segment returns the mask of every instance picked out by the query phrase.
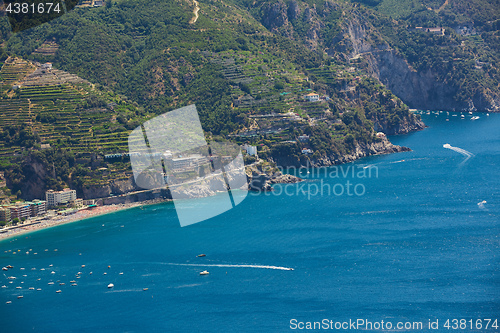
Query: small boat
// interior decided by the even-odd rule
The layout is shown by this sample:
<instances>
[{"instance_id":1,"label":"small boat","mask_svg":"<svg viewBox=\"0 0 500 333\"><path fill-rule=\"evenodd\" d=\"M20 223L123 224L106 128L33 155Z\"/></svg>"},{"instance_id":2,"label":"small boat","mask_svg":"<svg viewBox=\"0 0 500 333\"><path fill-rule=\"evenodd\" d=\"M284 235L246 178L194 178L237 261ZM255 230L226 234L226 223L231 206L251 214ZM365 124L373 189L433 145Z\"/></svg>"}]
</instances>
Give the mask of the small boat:
<instances>
[{"instance_id":1,"label":"small boat","mask_svg":"<svg viewBox=\"0 0 500 333\"><path fill-rule=\"evenodd\" d=\"M7 278L10 280L13 280L17 278L13 276L11 276Z\"/></svg>"},{"instance_id":2,"label":"small boat","mask_svg":"<svg viewBox=\"0 0 500 333\"><path fill-rule=\"evenodd\" d=\"M55 274L55 271L51 271L51 274Z\"/></svg>"},{"instance_id":3,"label":"small boat","mask_svg":"<svg viewBox=\"0 0 500 333\"><path fill-rule=\"evenodd\" d=\"M19 299L23 298L23 296L21 295L16 297Z\"/></svg>"},{"instance_id":4,"label":"small boat","mask_svg":"<svg viewBox=\"0 0 500 333\"><path fill-rule=\"evenodd\" d=\"M61 283L58 285L65 285L65 283Z\"/></svg>"},{"instance_id":5,"label":"small boat","mask_svg":"<svg viewBox=\"0 0 500 333\"><path fill-rule=\"evenodd\" d=\"M85 265L81 265L82 268L85 268Z\"/></svg>"},{"instance_id":6,"label":"small boat","mask_svg":"<svg viewBox=\"0 0 500 333\"><path fill-rule=\"evenodd\" d=\"M121 272L120 271L119 275L123 275L125 273Z\"/></svg>"},{"instance_id":7,"label":"small boat","mask_svg":"<svg viewBox=\"0 0 500 333\"><path fill-rule=\"evenodd\" d=\"M41 288L37 288L37 291L41 291L42 289Z\"/></svg>"},{"instance_id":8,"label":"small boat","mask_svg":"<svg viewBox=\"0 0 500 333\"><path fill-rule=\"evenodd\" d=\"M13 302L11 301L7 301L6 304L11 304Z\"/></svg>"},{"instance_id":9,"label":"small boat","mask_svg":"<svg viewBox=\"0 0 500 333\"><path fill-rule=\"evenodd\" d=\"M44 268L39 269L42 271L43 271L46 269Z\"/></svg>"},{"instance_id":10,"label":"small boat","mask_svg":"<svg viewBox=\"0 0 500 333\"><path fill-rule=\"evenodd\" d=\"M2 267L3 272L4 271L7 271L9 269L6 267Z\"/></svg>"},{"instance_id":11,"label":"small boat","mask_svg":"<svg viewBox=\"0 0 500 333\"><path fill-rule=\"evenodd\" d=\"M77 283L75 282L77 281L74 280L70 281L70 283Z\"/></svg>"},{"instance_id":12,"label":"small boat","mask_svg":"<svg viewBox=\"0 0 500 333\"><path fill-rule=\"evenodd\" d=\"M489 113L487 113L486 116L489 116Z\"/></svg>"},{"instance_id":13,"label":"small boat","mask_svg":"<svg viewBox=\"0 0 500 333\"><path fill-rule=\"evenodd\" d=\"M32 287L29 287L29 290L34 290L36 288Z\"/></svg>"},{"instance_id":14,"label":"small boat","mask_svg":"<svg viewBox=\"0 0 500 333\"><path fill-rule=\"evenodd\" d=\"M48 285L53 285L55 283L53 282L49 282Z\"/></svg>"},{"instance_id":15,"label":"small boat","mask_svg":"<svg viewBox=\"0 0 500 333\"><path fill-rule=\"evenodd\" d=\"M61 290L57 290L56 293L61 293L62 291Z\"/></svg>"},{"instance_id":16,"label":"small boat","mask_svg":"<svg viewBox=\"0 0 500 333\"><path fill-rule=\"evenodd\" d=\"M21 288L23 287L20 286L16 287L16 289L23 289Z\"/></svg>"},{"instance_id":17,"label":"small boat","mask_svg":"<svg viewBox=\"0 0 500 333\"><path fill-rule=\"evenodd\" d=\"M53 267L53 264L50 264L49 267Z\"/></svg>"},{"instance_id":18,"label":"small boat","mask_svg":"<svg viewBox=\"0 0 500 333\"><path fill-rule=\"evenodd\" d=\"M92 275L94 273L90 272L89 275Z\"/></svg>"},{"instance_id":19,"label":"small boat","mask_svg":"<svg viewBox=\"0 0 500 333\"><path fill-rule=\"evenodd\" d=\"M3 285L2 288L7 288L7 286Z\"/></svg>"},{"instance_id":20,"label":"small boat","mask_svg":"<svg viewBox=\"0 0 500 333\"><path fill-rule=\"evenodd\" d=\"M198 257L206 257L206 254L200 254L198 255L196 256Z\"/></svg>"},{"instance_id":21,"label":"small boat","mask_svg":"<svg viewBox=\"0 0 500 333\"><path fill-rule=\"evenodd\" d=\"M110 285L109 283L107 287L109 288L113 288L114 286L113 282L112 284L111 282Z\"/></svg>"},{"instance_id":22,"label":"small boat","mask_svg":"<svg viewBox=\"0 0 500 333\"><path fill-rule=\"evenodd\" d=\"M149 289L147 288L143 288L143 291L147 291Z\"/></svg>"},{"instance_id":23,"label":"small boat","mask_svg":"<svg viewBox=\"0 0 500 333\"><path fill-rule=\"evenodd\" d=\"M71 286L78 286L76 285L78 284L75 283L71 284Z\"/></svg>"},{"instance_id":24,"label":"small boat","mask_svg":"<svg viewBox=\"0 0 500 333\"><path fill-rule=\"evenodd\" d=\"M8 265L7 267L6 265L6 268L11 269L14 267L12 265Z\"/></svg>"},{"instance_id":25,"label":"small boat","mask_svg":"<svg viewBox=\"0 0 500 333\"><path fill-rule=\"evenodd\" d=\"M209 272L205 270L201 272L200 271L200 275L208 275L209 273Z\"/></svg>"}]
</instances>

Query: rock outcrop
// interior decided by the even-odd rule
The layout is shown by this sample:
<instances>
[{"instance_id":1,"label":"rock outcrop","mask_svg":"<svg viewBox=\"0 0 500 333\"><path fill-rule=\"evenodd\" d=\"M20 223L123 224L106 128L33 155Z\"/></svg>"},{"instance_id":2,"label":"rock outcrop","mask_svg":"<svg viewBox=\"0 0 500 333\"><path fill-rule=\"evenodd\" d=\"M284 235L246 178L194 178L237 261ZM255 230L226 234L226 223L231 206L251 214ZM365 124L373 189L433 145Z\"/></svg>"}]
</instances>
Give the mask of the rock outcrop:
<instances>
[{"instance_id":1,"label":"rock outcrop","mask_svg":"<svg viewBox=\"0 0 500 333\"><path fill-rule=\"evenodd\" d=\"M263 192L268 191L272 191L272 184L283 183L296 183L302 181L302 179L293 175L285 174L278 169L274 164L261 160L245 167L249 186L249 190L254 191Z\"/></svg>"},{"instance_id":2,"label":"rock outcrop","mask_svg":"<svg viewBox=\"0 0 500 333\"><path fill-rule=\"evenodd\" d=\"M378 141L367 145L363 144L356 144L351 153L344 155L334 155L324 156L316 159L303 155L299 158L278 156L273 157L274 162L281 167L299 167L303 166L308 167L320 167L337 165L351 162L364 157L375 155L381 155L402 152L410 151L412 149L392 144L385 136Z\"/></svg>"}]
</instances>

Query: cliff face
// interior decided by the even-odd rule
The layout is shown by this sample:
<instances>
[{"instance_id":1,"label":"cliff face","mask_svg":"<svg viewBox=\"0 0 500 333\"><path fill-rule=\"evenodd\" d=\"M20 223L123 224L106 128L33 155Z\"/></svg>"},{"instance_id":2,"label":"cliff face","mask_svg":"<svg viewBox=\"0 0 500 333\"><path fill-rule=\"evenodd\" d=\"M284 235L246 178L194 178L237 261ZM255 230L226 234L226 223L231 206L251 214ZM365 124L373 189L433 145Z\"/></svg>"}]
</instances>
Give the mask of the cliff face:
<instances>
[{"instance_id":1,"label":"cliff face","mask_svg":"<svg viewBox=\"0 0 500 333\"><path fill-rule=\"evenodd\" d=\"M354 12L343 29L343 35L344 39L341 47L331 44L327 52L332 56L338 51L345 53L346 58L353 59L360 58L367 62L369 74L376 78L407 104L410 108L444 110L451 111L489 111L496 112L500 111L500 98L486 90L479 90L465 102L457 102L458 87L454 86L452 82L439 82L437 74L429 70L425 72L416 71L399 52L393 49L382 38L376 38L377 33L369 33L376 29L358 14Z\"/></svg>"},{"instance_id":2,"label":"cliff face","mask_svg":"<svg viewBox=\"0 0 500 333\"><path fill-rule=\"evenodd\" d=\"M456 97L459 92L459 86L453 82L445 82L438 80L438 74L429 70L422 72L416 71L406 60L404 56L390 46L372 24L366 20L361 12L354 8L343 7L338 4L326 1L321 12L317 11L315 6L302 2L293 1L286 3L281 0L277 2L264 4L261 10L261 23L272 32L291 38L296 38L297 34L294 26L299 20L308 27L300 38L308 48L317 50L321 49L331 56L345 60L362 58L368 65L367 72L380 81L411 108L456 111L481 111L500 112L500 97L486 89L478 88L475 94L466 101L458 101ZM325 36L322 32L328 24L328 15L335 11L343 13L340 25L341 32L335 37L329 40L324 40Z\"/></svg>"},{"instance_id":3,"label":"cliff face","mask_svg":"<svg viewBox=\"0 0 500 333\"><path fill-rule=\"evenodd\" d=\"M385 85L396 95L404 101L410 108L443 110L452 111L489 111L496 112L500 111L500 101L497 97L484 92L478 92L466 102L457 102L454 97L458 94L457 88L451 85L437 80L436 74L430 71L424 72L418 72L412 68L405 59L394 50L382 50L384 51L374 52L363 56L367 61L372 75Z\"/></svg>"},{"instance_id":4,"label":"cliff face","mask_svg":"<svg viewBox=\"0 0 500 333\"><path fill-rule=\"evenodd\" d=\"M31 200L36 199L45 198L46 177L50 175L47 174L47 169L41 162L36 159L29 156L26 161L23 165L22 168L26 170L25 174L29 176L24 179L16 179L6 178L6 185L10 188L12 188L15 181L21 184L22 199L27 200Z\"/></svg>"}]
</instances>

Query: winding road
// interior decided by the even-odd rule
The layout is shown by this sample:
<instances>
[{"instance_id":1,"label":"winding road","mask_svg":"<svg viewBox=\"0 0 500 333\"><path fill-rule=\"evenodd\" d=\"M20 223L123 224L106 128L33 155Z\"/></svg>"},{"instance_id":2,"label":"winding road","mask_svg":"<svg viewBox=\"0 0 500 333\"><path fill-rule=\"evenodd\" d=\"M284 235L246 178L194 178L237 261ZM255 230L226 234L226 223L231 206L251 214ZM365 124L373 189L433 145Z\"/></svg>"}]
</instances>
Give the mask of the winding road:
<instances>
[{"instance_id":1,"label":"winding road","mask_svg":"<svg viewBox=\"0 0 500 333\"><path fill-rule=\"evenodd\" d=\"M199 17L199 13L198 15L199 10L200 10L198 1L194 0L193 1L195 5L195 9L194 7L193 13L195 16L191 19L189 23L192 24L196 23L196 22Z\"/></svg>"}]
</instances>

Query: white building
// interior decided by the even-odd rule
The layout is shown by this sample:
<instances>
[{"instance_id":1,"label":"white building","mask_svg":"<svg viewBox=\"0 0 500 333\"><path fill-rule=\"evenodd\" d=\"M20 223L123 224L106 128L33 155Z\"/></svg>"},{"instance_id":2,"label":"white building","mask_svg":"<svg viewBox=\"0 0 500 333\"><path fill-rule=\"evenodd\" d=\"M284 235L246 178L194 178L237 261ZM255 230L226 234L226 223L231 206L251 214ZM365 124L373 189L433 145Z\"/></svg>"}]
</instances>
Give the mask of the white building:
<instances>
[{"instance_id":1,"label":"white building","mask_svg":"<svg viewBox=\"0 0 500 333\"><path fill-rule=\"evenodd\" d=\"M55 206L61 204L65 204L70 202L76 200L76 191L68 188L66 188L62 191L56 191L50 190L46 192L46 197L47 205L50 206Z\"/></svg>"},{"instance_id":2,"label":"white building","mask_svg":"<svg viewBox=\"0 0 500 333\"><path fill-rule=\"evenodd\" d=\"M256 146L246 145L246 143L243 147L247 153L248 154L253 156L257 156L257 148Z\"/></svg>"}]
</instances>

